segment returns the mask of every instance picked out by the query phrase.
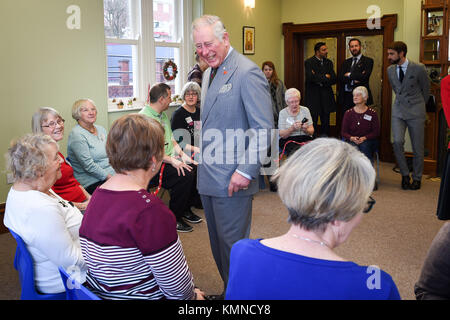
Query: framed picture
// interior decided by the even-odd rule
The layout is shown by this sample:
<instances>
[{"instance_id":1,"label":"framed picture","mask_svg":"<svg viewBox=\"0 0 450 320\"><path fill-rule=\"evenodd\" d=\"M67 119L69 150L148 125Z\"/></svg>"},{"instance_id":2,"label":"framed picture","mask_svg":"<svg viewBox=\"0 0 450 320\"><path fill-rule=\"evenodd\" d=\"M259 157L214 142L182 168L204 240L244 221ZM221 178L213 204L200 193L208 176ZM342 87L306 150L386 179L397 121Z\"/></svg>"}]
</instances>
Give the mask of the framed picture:
<instances>
[{"instance_id":1,"label":"framed picture","mask_svg":"<svg viewBox=\"0 0 450 320\"><path fill-rule=\"evenodd\" d=\"M441 11L430 11L432 12L428 12L427 31L426 35L429 36L441 36L443 33L443 12Z\"/></svg>"},{"instance_id":2,"label":"framed picture","mask_svg":"<svg viewBox=\"0 0 450 320\"><path fill-rule=\"evenodd\" d=\"M243 29L243 54L246 55L251 55L255 54L255 27L244 26Z\"/></svg>"}]
</instances>

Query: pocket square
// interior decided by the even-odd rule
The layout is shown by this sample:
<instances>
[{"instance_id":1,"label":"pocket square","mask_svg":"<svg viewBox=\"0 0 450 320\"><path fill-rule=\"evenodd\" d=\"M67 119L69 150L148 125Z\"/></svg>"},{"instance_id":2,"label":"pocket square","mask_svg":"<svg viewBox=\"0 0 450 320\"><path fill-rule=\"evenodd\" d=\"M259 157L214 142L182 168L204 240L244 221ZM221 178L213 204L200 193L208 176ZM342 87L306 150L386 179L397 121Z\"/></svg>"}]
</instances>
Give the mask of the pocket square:
<instances>
[{"instance_id":1,"label":"pocket square","mask_svg":"<svg viewBox=\"0 0 450 320\"><path fill-rule=\"evenodd\" d=\"M226 84L219 90L219 94L220 93L222 94L227 92L231 90L232 88L232 84Z\"/></svg>"}]
</instances>

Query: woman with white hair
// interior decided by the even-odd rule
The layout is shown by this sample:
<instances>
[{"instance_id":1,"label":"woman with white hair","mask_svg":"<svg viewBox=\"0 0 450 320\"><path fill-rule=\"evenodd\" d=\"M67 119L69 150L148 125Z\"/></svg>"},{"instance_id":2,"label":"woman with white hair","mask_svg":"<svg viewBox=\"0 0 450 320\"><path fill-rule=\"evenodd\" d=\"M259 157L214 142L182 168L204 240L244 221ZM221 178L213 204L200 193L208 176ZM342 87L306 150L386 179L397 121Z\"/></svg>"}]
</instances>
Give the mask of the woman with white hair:
<instances>
[{"instance_id":1,"label":"woman with white hair","mask_svg":"<svg viewBox=\"0 0 450 320\"><path fill-rule=\"evenodd\" d=\"M369 95L367 89L363 86L359 86L353 90L353 101L356 105L345 113L343 119L341 134L344 139L365 154L369 160L373 161L373 155L378 146L378 138L380 133L380 129L378 116L375 110L367 106L366 103Z\"/></svg>"},{"instance_id":2,"label":"woman with white hair","mask_svg":"<svg viewBox=\"0 0 450 320\"><path fill-rule=\"evenodd\" d=\"M314 129L312 117L308 108L300 105L300 100L301 96L300 91L294 88L291 88L285 91L285 99L288 106L282 110L279 115L278 125L280 138L279 142L280 148L284 149L287 156L288 157L300 147L299 143L303 143L313 139Z\"/></svg>"},{"instance_id":3,"label":"woman with white hair","mask_svg":"<svg viewBox=\"0 0 450 320\"><path fill-rule=\"evenodd\" d=\"M91 196L80 184L75 178L73 169L69 163L66 160L61 152L58 152L59 156L61 159L61 178L56 181L52 188L52 190L64 199L71 202L80 210L85 210L89 202ZM43 133L51 137L56 143L62 140L64 136L64 125L65 121L59 113L55 109L48 107L42 107L32 115L32 129L33 133Z\"/></svg>"},{"instance_id":4,"label":"woman with white hair","mask_svg":"<svg viewBox=\"0 0 450 320\"><path fill-rule=\"evenodd\" d=\"M78 268L81 283L85 282L86 267L81 250L79 238L79 230L83 217L79 210L70 203L57 195L51 188L61 176L61 166L62 160L59 154L57 143L49 136L42 134L28 135L12 143L8 151L8 166L13 176L14 182L8 194L4 220L5 226L20 236L24 241L33 260L35 284L38 291L44 294L64 293L65 289L57 267Z\"/></svg>"},{"instance_id":5,"label":"woman with white hair","mask_svg":"<svg viewBox=\"0 0 450 320\"><path fill-rule=\"evenodd\" d=\"M256 299L260 300L283 299L305 299L309 300L328 299L350 300L363 299L400 299L398 290L390 275L379 269L359 265L338 255L334 249L346 241L353 229L360 223L363 216L371 210L375 202L370 196L375 180L375 172L370 162L363 154L345 142L328 138L319 138L305 145L292 155L279 169L273 178L278 180L278 190L281 200L288 210L290 227L287 233L277 237L268 239L244 239L234 245L231 252L230 275L225 299Z\"/></svg>"},{"instance_id":6,"label":"woman with white hair","mask_svg":"<svg viewBox=\"0 0 450 320\"><path fill-rule=\"evenodd\" d=\"M81 99L76 101L72 107L72 116L78 123L72 130L69 136L68 143L68 156L74 170L75 178L81 183L88 193L92 194L98 186L102 184L113 175L116 173L109 163L105 148L107 135L106 130L102 127L95 124L97 117L97 110L94 102L89 99Z\"/></svg>"},{"instance_id":7,"label":"woman with white hair","mask_svg":"<svg viewBox=\"0 0 450 320\"><path fill-rule=\"evenodd\" d=\"M184 86L181 92L181 99L185 102L178 109L174 111L171 121L171 126L175 140L180 146L186 154L196 155L200 153L199 147L195 146L195 140L199 140L200 126L200 111L199 107L201 94L201 87L195 82L187 82ZM200 197L197 188L197 166L194 164L189 164L192 168L194 176L189 203L190 203L189 208L192 207L203 209ZM198 223L203 220L189 209L184 218L191 223Z\"/></svg>"}]
</instances>

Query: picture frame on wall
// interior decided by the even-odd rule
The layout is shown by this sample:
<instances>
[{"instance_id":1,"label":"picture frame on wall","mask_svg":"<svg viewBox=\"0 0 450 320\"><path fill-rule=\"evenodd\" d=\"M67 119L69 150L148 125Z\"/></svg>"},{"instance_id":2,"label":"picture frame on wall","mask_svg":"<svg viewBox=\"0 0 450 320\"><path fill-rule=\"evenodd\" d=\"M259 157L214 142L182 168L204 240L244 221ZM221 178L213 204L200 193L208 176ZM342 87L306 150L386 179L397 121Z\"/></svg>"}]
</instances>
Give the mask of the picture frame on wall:
<instances>
[{"instance_id":1,"label":"picture frame on wall","mask_svg":"<svg viewBox=\"0 0 450 320\"><path fill-rule=\"evenodd\" d=\"M244 26L243 29L243 54L246 55L254 55L255 53L255 27L248 26Z\"/></svg>"}]
</instances>

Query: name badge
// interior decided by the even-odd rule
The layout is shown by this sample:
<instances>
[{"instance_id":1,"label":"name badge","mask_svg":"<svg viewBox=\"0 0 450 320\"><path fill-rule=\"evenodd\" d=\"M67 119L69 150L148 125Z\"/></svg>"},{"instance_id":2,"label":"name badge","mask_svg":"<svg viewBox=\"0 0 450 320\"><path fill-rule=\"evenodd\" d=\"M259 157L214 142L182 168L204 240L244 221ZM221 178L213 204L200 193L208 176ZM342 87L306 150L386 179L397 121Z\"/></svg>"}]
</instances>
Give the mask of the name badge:
<instances>
[{"instance_id":1,"label":"name badge","mask_svg":"<svg viewBox=\"0 0 450 320\"><path fill-rule=\"evenodd\" d=\"M186 118L185 117L185 121L189 124L193 122L192 118L190 116Z\"/></svg>"},{"instance_id":2,"label":"name badge","mask_svg":"<svg viewBox=\"0 0 450 320\"><path fill-rule=\"evenodd\" d=\"M372 116L366 114L365 116L364 114L364 120L371 121L372 120Z\"/></svg>"}]
</instances>

